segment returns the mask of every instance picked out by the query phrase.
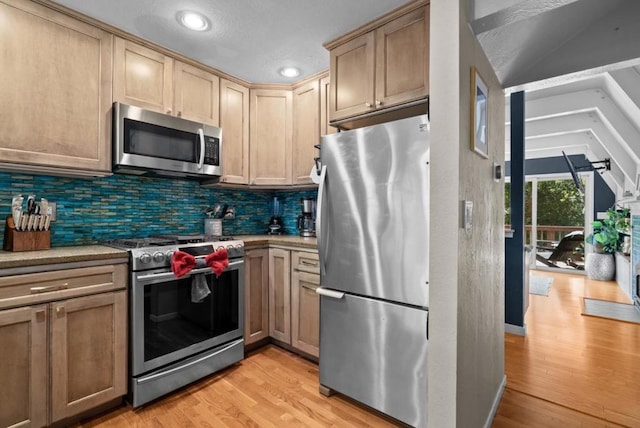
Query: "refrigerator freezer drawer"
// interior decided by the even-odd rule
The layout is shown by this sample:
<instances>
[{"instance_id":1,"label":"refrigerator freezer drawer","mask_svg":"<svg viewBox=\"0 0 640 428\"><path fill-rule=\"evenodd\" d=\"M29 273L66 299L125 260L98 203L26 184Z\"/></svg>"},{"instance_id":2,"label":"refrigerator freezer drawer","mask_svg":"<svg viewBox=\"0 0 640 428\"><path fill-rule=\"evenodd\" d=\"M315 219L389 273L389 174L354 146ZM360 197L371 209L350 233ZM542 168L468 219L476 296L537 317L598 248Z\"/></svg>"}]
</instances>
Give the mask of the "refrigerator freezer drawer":
<instances>
[{"instance_id":1,"label":"refrigerator freezer drawer","mask_svg":"<svg viewBox=\"0 0 640 428\"><path fill-rule=\"evenodd\" d=\"M320 384L361 402L405 423L418 427L427 427L427 327L428 311L372 299L346 294L340 298L321 295L320 336Z\"/></svg>"}]
</instances>

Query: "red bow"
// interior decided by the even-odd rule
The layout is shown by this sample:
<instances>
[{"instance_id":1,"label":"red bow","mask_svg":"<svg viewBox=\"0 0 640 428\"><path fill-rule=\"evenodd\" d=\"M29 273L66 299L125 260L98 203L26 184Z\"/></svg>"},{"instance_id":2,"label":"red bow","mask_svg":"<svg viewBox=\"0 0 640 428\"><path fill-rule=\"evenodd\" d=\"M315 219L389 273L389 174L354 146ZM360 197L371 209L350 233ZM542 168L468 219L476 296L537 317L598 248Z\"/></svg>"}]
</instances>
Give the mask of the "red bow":
<instances>
[{"instance_id":1,"label":"red bow","mask_svg":"<svg viewBox=\"0 0 640 428\"><path fill-rule=\"evenodd\" d=\"M180 251L176 251L172 257L171 265L172 271L176 277L180 277L189 273L196 265L196 258L190 254ZM228 253L225 247L207 255L204 259L205 264L211 268L218 278L229 265L228 258Z\"/></svg>"}]
</instances>

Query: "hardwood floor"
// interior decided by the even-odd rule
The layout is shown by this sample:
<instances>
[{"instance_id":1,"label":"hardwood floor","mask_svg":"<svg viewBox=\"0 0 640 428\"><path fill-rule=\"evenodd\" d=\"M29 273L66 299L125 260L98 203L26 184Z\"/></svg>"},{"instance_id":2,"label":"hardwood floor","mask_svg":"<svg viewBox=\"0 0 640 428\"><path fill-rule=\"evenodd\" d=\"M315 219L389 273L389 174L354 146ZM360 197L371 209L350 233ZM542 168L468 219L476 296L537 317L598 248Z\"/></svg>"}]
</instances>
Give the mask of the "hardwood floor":
<instances>
[{"instance_id":1,"label":"hardwood floor","mask_svg":"<svg viewBox=\"0 0 640 428\"><path fill-rule=\"evenodd\" d=\"M592 281L583 276L536 271L535 275L554 277L549 296L530 295L530 306L526 317L527 337L505 334L505 369L507 377L507 387L493 423L493 428L538 427L640 427L640 325L581 315L582 296L628 303L627 299L615 283ZM268 346L252 353L238 365L160 399L136 411L124 406L78 425L82 427L154 427L326 427L395 427L397 423L372 412L339 395L328 398L318 394L318 366L275 346Z\"/></svg>"},{"instance_id":2,"label":"hardwood floor","mask_svg":"<svg viewBox=\"0 0 640 428\"><path fill-rule=\"evenodd\" d=\"M640 325L581 315L583 297L628 303L628 299L615 283L590 280L584 276L535 271L534 275L554 277L549 296L530 295L530 306L526 316L527 337L505 334L505 370L507 377L507 388L493 424L497 428L523 426L546 427L604 427L619 426L640 427Z\"/></svg>"},{"instance_id":3,"label":"hardwood floor","mask_svg":"<svg viewBox=\"0 0 640 428\"><path fill-rule=\"evenodd\" d=\"M207 428L212 427L354 427L395 427L399 425L338 395L326 397L318 393L318 366L281 348L270 345L251 353L239 364L169 395L135 411L125 406L77 425L81 427L119 428L126 427L146 428L191 427Z\"/></svg>"}]
</instances>

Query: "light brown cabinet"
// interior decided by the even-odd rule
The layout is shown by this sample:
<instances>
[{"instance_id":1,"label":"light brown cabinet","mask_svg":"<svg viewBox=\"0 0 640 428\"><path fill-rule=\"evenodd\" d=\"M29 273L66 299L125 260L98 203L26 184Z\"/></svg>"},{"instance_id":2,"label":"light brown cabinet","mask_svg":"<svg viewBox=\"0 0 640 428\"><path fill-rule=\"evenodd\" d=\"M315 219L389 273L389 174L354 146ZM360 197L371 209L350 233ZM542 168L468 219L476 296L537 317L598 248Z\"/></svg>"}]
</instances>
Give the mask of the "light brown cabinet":
<instances>
[{"instance_id":1,"label":"light brown cabinet","mask_svg":"<svg viewBox=\"0 0 640 428\"><path fill-rule=\"evenodd\" d=\"M48 361L47 356L47 305L36 306L0 311L0 344L2 344L2 360L0 364L0 378L4 387L0 389L0 427L14 426L37 427L45 426L47 422L48 385L47 380Z\"/></svg>"},{"instance_id":2,"label":"light brown cabinet","mask_svg":"<svg viewBox=\"0 0 640 428\"><path fill-rule=\"evenodd\" d=\"M343 37L326 45L330 52L330 121L335 121L426 98L429 90L429 5L425 4L416 9L416 3L409 5L405 13L396 12L391 16L378 21L379 25L362 34L352 37Z\"/></svg>"},{"instance_id":3,"label":"light brown cabinet","mask_svg":"<svg viewBox=\"0 0 640 428\"><path fill-rule=\"evenodd\" d=\"M176 116L197 122L214 126L219 126L220 81L219 77L211 73L185 63L176 60L174 70L174 107Z\"/></svg>"},{"instance_id":4,"label":"light brown cabinet","mask_svg":"<svg viewBox=\"0 0 640 428\"><path fill-rule=\"evenodd\" d=\"M113 36L107 32L32 2L13 0L1 0L0 5L0 44L2 51L0 89L0 167L35 172L51 172L67 175L105 175L111 172L111 150L112 56Z\"/></svg>"},{"instance_id":5,"label":"light brown cabinet","mask_svg":"<svg viewBox=\"0 0 640 428\"><path fill-rule=\"evenodd\" d=\"M116 37L115 42L113 86L114 100L119 102L162 113L173 114L173 74L174 60L166 55L122 38Z\"/></svg>"},{"instance_id":6,"label":"light brown cabinet","mask_svg":"<svg viewBox=\"0 0 640 428\"><path fill-rule=\"evenodd\" d=\"M245 312L244 319L245 323L244 330L244 334L245 346L269 337L269 249L252 249L245 252L245 289L244 302Z\"/></svg>"},{"instance_id":7,"label":"light brown cabinet","mask_svg":"<svg viewBox=\"0 0 640 428\"><path fill-rule=\"evenodd\" d=\"M319 297L316 293L316 289L320 284L318 253L291 251L291 345L296 348L312 356L319 357Z\"/></svg>"},{"instance_id":8,"label":"light brown cabinet","mask_svg":"<svg viewBox=\"0 0 640 428\"><path fill-rule=\"evenodd\" d=\"M116 37L115 46L113 88L114 100L126 104L215 126L219 125L219 77L206 71L174 59L159 52L128 40Z\"/></svg>"},{"instance_id":9,"label":"light brown cabinet","mask_svg":"<svg viewBox=\"0 0 640 428\"><path fill-rule=\"evenodd\" d=\"M220 180L222 183L249 184L249 89L243 86L221 78L220 87L220 125L223 131L222 156L222 176Z\"/></svg>"},{"instance_id":10,"label":"light brown cabinet","mask_svg":"<svg viewBox=\"0 0 640 428\"><path fill-rule=\"evenodd\" d=\"M275 339L287 344L291 344L291 311L290 292L291 288L290 281L290 254L289 250L277 248L269 248L269 335Z\"/></svg>"},{"instance_id":11,"label":"light brown cabinet","mask_svg":"<svg viewBox=\"0 0 640 428\"><path fill-rule=\"evenodd\" d=\"M43 426L67 419L126 395L127 351L127 330L126 264L100 266L0 277L0 308L9 308L0 311L0 343L5 345L0 366L0 378L12 387L0 393L0 426Z\"/></svg>"},{"instance_id":12,"label":"light brown cabinet","mask_svg":"<svg viewBox=\"0 0 640 428\"><path fill-rule=\"evenodd\" d=\"M314 146L319 144L320 128L320 80L314 79L293 90L293 129L292 162L293 173L292 176L292 184L311 184L310 172L311 168L314 164L314 157L318 156L318 151Z\"/></svg>"},{"instance_id":13,"label":"light brown cabinet","mask_svg":"<svg viewBox=\"0 0 640 428\"><path fill-rule=\"evenodd\" d=\"M252 89L250 93L250 184L261 185L290 185L292 181L291 149L292 145L292 94L290 90Z\"/></svg>"},{"instance_id":14,"label":"light brown cabinet","mask_svg":"<svg viewBox=\"0 0 640 428\"><path fill-rule=\"evenodd\" d=\"M330 113L329 109L330 101L329 103L330 89L330 80L329 75L320 79L320 100L321 104L320 111L320 135L327 135L335 133L337 131L335 127L329 125L329 117Z\"/></svg>"}]
</instances>

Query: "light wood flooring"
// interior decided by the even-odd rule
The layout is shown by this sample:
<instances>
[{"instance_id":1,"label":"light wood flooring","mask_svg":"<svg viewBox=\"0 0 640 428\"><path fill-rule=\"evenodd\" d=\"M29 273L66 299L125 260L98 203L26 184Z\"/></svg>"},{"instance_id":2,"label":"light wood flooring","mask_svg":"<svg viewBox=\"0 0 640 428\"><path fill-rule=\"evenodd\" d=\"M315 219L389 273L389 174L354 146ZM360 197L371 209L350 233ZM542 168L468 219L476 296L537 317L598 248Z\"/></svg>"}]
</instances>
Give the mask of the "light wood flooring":
<instances>
[{"instance_id":1,"label":"light wood flooring","mask_svg":"<svg viewBox=\"0 0 640 428\"><path fill-rule=\"evenodd\" d=\"M533 275L554 277L549 296L530 295L530 305L526 317L527 337L505 334L505 370L507 377L507 387L492 427L615 427L619 426L640 427L640 324L636 324L582 315L582 297L629 303L629 300L615 283L590 280L586 276L534 271Z\"/></svg>"},{"instance_id":2,"label":"light wood flooring","mask_svg":"<svg viewBox=\"0 0 640 428\"><path fill-rule=\"evenodd\" d=\"M535 275L554 277L549 296L530 295L530 305L526 318L528 333L526 337L505 334L505 364L507 387L493 424L493 428L530 427L640 427L640 325L581 315L582 297L629 302L615 283L592 281L583 276L536 271ZM267 346L249 355L238 365L167 396L136 411L124 406L78 425L84 427L203 427L393 427L397 424L338 395L328 398L318 394L318 366L275 346Z\"/></svg>"}]
</instances>

